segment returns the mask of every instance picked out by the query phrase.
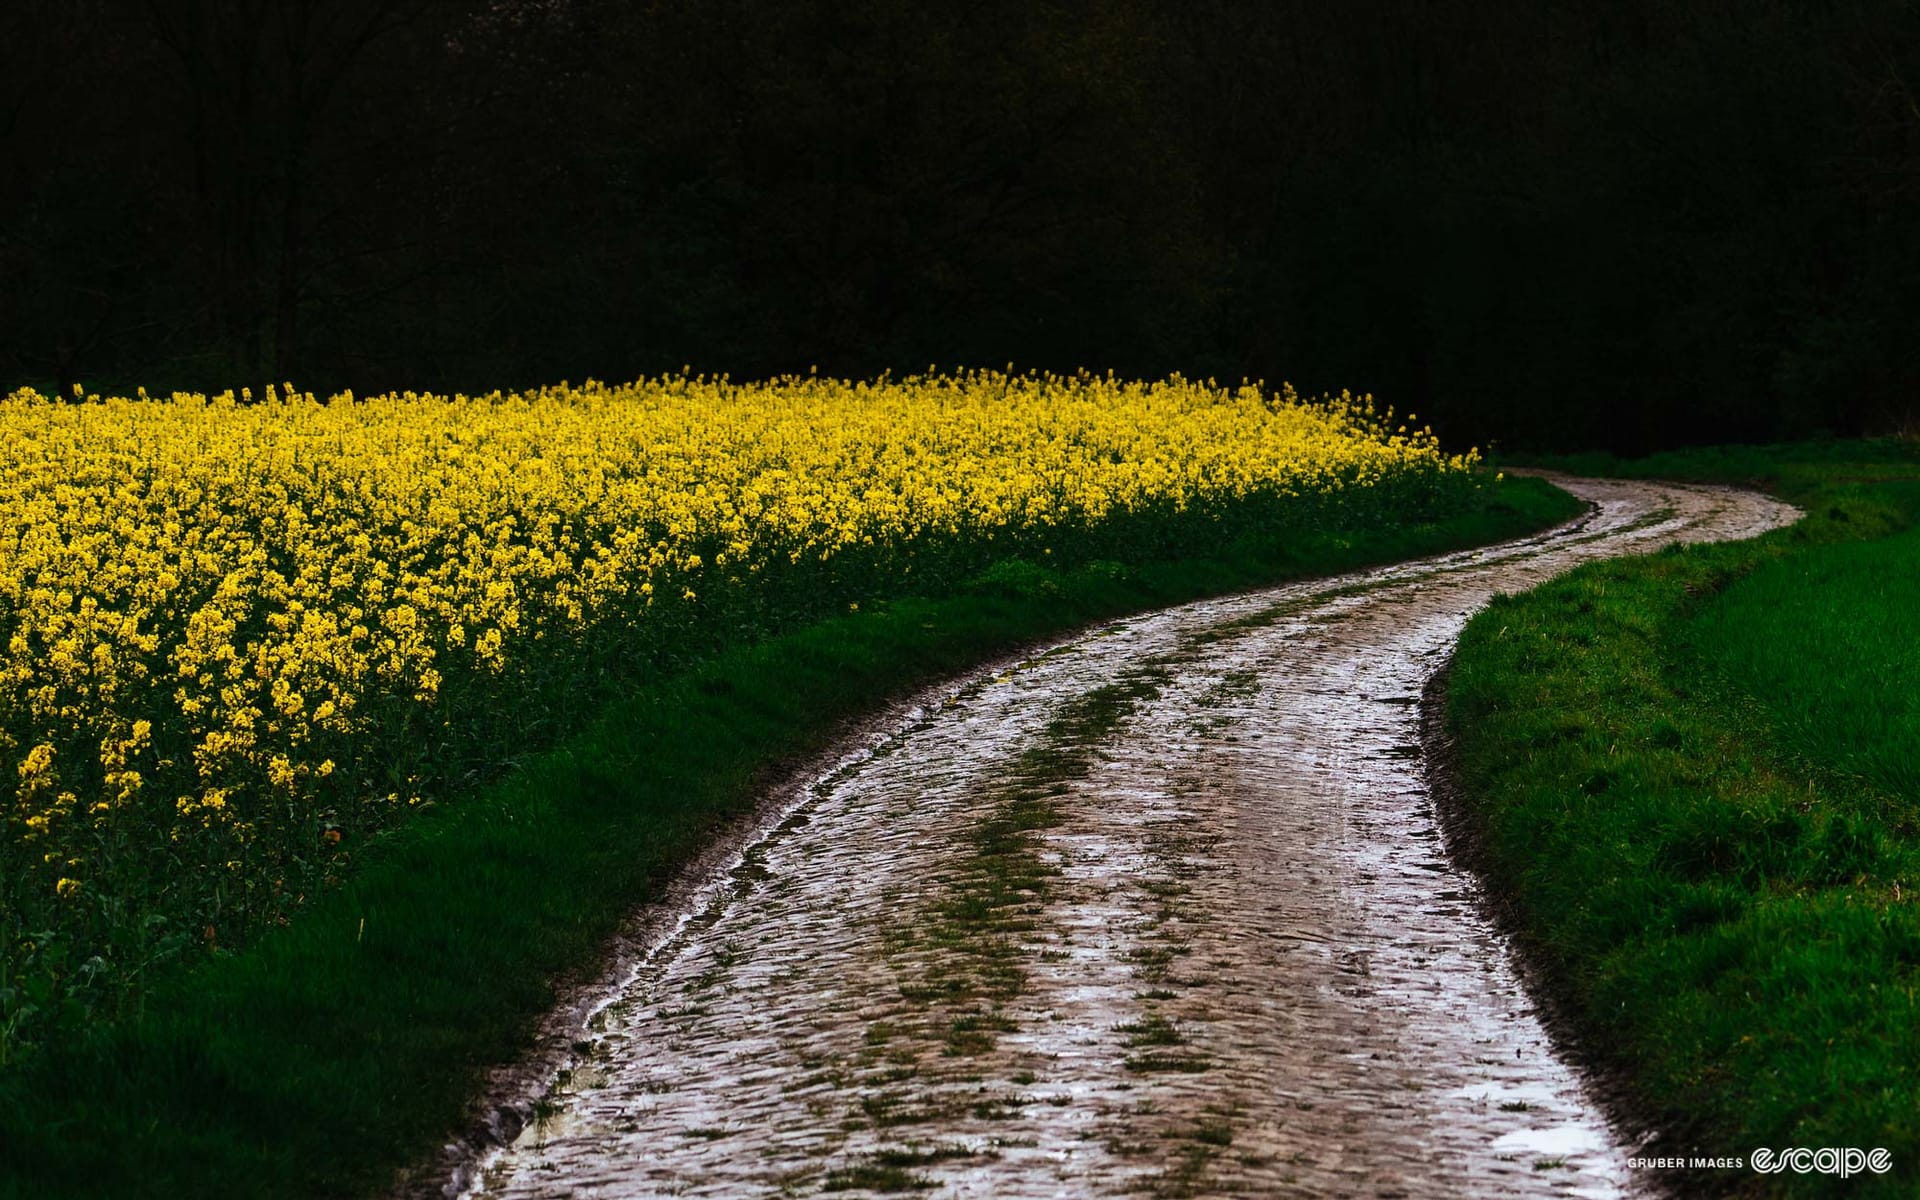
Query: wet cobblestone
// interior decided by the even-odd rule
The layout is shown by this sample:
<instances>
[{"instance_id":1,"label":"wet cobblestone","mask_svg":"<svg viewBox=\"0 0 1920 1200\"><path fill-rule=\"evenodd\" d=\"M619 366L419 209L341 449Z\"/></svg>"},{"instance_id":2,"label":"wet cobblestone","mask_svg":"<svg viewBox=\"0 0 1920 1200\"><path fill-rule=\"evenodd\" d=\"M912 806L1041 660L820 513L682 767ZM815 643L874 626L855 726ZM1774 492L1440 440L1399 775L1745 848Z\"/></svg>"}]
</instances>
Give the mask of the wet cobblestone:
<instances>
[{"instance_id":1,"label":"wet cobblestone","mask_svg":"<svg viewBox=\"0 0 1920 1200\"><path fill-rule=\"evenodd\" d=\"M1572 526L1498 547L1187 606L1119 622L954 688L907 715L866 757L807 786L704 887L572 1034L574 1059L514 1143L481 1156L449 1188L479 1197L771 1196L910 1191L932 1195L1611 1196L1628 1188L1624 1148L1551 1046L1499 938L1474 906L1474 883L1447 862L1419 756L1419 695L1466 620L1497 591L1520 591L1583 561L1689 541L1749 536L1792 518L1792 509L1744 492L1673 485L1569 480L1597 510Z\"/></svg>"}]
</instances>

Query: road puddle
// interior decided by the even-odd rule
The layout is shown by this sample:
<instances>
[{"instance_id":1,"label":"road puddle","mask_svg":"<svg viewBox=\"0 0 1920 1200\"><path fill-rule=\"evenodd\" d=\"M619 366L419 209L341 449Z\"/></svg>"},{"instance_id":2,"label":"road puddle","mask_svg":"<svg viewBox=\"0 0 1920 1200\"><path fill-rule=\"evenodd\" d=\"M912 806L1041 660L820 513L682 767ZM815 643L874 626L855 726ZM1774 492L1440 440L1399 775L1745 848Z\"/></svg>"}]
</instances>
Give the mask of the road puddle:
<instances>
[{"instance_id":1,"label":"road puddle","mask_svg":"<svg viewBox=\"0 0 1920 1200\"><path fill-rule=\"evenodd\" d=\"M1610 1196L1628 1191L1624 1146L1550 1044L1501 940L1476 907L1476 884L1447 862L1421 761L1418 699L1467 619L1497 591L1521 591L1584 561L1690 541L1751 536L1793 518L1792 509L1746 492L1676 485L1564 480L1596 510L1569 526L1510 544L1131 617L934 694L788 799L662 915L620 974L554 1020L568 1049L532 1100L495 1099L528 1119L507 1145L461 1147L449 1194L480 1197L805 1196L825 1192L994 1196Z\"/></svg>"}]
</instances>

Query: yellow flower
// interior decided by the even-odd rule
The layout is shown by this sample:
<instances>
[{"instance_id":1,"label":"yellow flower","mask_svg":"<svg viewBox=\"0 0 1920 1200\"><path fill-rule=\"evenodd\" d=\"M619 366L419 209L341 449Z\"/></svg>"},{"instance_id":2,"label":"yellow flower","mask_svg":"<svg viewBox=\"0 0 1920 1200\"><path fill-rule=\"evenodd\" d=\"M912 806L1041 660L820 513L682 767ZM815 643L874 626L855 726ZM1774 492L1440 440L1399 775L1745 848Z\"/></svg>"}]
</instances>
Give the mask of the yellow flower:
<instances>
[{"instance_id":1,"label":"yellow flower","mask_svg":"<svg viewBox=\"0 0 1920 1200\"><path fill-rule=\"evenodd\" d=\"M749 384L685 374L615 386L593 381L512 394L339 396L329 403L276 384L274 404L244 405L229 393L52 404L29 389L0 402L0 767L13 764L10 819L59 850L86 845L147 795L179 797L154 845L263 842L277 854L308 851L314 814L362 805L375 821L422 799L423 784L367 795L362 783L422 769L395 746L446 743L499 718L523 682L633 652L652 622L739 618L832 588L857 613L873 588L951 584L999 558L1037 559L1069 571L1076 548L1137 535L1141 554L1163 554L1170 538L1257 534L1245 514L1337 514L1344 523L1431 515L1473 486L1474 455L1444 455L1431 433L1348 394L1306 403L1292 390L1172 378L1151 384L1096 374L929 373L856 383L811 374Z\"/></svg>"},{"instance_id":2,"label":"yellow flower","mask_svg":"<svg viewBox=\"0 0 1920 1200\"><path fill-rule=\"evenodd\" d=\"M50 744L42 743L33 747L18 765L17 772L23 790L39 785L50 780L53 776L52 767L55 755L54 749Z\"/></svg>"}]
</instances>

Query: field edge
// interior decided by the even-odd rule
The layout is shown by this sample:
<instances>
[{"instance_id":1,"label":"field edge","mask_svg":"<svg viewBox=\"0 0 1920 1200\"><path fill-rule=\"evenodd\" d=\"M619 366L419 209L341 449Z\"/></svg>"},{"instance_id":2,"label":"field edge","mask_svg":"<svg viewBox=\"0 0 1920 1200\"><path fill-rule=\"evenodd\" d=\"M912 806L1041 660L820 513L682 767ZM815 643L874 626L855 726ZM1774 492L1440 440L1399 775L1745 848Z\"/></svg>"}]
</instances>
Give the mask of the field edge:
<instances>
[{"instance_id":1,"label":"field edge","mask_svg":"<svg viewBox=\"0 0 1920 1200\"><path fill-rule=\"evenodd\" d=\"M84 1042L41 1053L0 1082L0 1196L114 1195L346 1196L414 1187L440 1162L438 1148L474 1118L473 1100L491 1068L520 1056L563 982L592 977L633 909L659 896L680 867L751 809L763 784L832 744L852 719L968 668L1084 625L1186 600L1504 541L1560 523L1580 511L1579 501L1535 479L1490 480L1479 508L1437 524L1325 536L1238 558L1196 558L1056 573L1023 566L988 585L939 600L900 600L733 651L612 705L591 728L466 802L444 805L366 850L355 876L253 948L211 960L156 987L139 1016L94 1030Z\"/></svg>"}]
</instances>

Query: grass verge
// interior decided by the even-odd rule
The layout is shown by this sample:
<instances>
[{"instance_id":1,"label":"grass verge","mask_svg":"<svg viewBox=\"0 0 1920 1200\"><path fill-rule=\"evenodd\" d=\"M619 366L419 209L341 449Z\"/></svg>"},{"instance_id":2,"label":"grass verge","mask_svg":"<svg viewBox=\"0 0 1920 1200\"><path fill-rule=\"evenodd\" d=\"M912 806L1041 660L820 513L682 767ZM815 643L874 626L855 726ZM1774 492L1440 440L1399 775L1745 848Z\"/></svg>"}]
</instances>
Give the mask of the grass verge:
<instances>
[{"instance_id":1,"label":"grass verge","mask_svg":"<svg viewBox=\"0 0 1920 1200\"><path fill-rule=\"evenodd\" d=\"M1688 548L1591 565L1524 595L1499 599L1467 626L1446 686L1467 843L1582 1045L1638 1116L1669 1132L1663 1153L1744 1156L1759 1147L1886 1147L1893 1171L1844 1180L1826 1175L1689 1172L1673 1180L1684 1191L1911 1196L1920 1175L1920 779L1920 453L1895 443L1822 444L1677 453L1629 463L1584 457L1551 464L1574 471L1766 485L1809 513L1798 525L1749 542Z\"/></svg>"},{"instance_id":2,"label":"grass verge","mask_svg":"<svg viewBox=\"0 0 1920 1200\"><path fill-rule=\"evenodd\" d=\"M533 758L514 776L463 801L432 810L364 850L353 878L241 953L216 956L149 987L142 1012L41 1052L0 1079L0 1197L159 1196L302 1197L373 1194L454 1130L487 1066L514 1057L554 995L553 980L588 970L626 912L658 893L673 871L729 818L747 811L766 772L825 746L848 717L1009 649L1102 618L1218 592L1497 541L1559 521L1578 509L1569 496L1529 479L1487 488L1483 507L1443 523L1236 548L1219 556L1054 573L1030 564L989 572L984 584L953 598L899 601L734 651L615 704L565 746Z\"/></svg>"}]
</instances>

